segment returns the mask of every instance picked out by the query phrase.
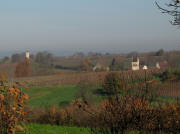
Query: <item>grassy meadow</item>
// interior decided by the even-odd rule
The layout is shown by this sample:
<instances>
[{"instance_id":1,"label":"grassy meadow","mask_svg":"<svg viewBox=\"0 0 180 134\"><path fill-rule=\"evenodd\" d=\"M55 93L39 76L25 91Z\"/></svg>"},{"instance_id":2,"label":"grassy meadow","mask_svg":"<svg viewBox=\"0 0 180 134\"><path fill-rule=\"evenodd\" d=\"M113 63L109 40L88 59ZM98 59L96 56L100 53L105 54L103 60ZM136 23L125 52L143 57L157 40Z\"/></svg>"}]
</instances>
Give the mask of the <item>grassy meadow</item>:
<instances>
[{"instance_id":1,"label":"grassy meadow","mask_svg":"<svg viewBox=\"0 0 180 134\"><path fill-rule=\"evenodd\" d=\"M88 128L78 127L73 127L59 126L44 124L29 124L27 127L30 133L31 134L91 134L91 132ZM124 134L138 134L138 132L127 132Z\"/></svg>"},{"instance_id":2,"label":"grassy meadow","mask_svg":"<svg viewBox=\"0 0 180 134\"><path fill-rule=\"evenodd\" d=\"M46 124L47 125L37 124L29 124L27 128L29 129L30 134L90 134L90 130L89 132L87 128L85 128L72 127L60 126L54 126Z\"/></svg>"},{"instance_id":3,"label":"grassy meadow","mask_svg":"<svg viewBox=\"0 0 180 134\"><path fill-rule=\"evenodd\" d=\"M28 105L37 107L44 106L50 106L54 105L59 106L64 106L69 104L67 103L69 103L77 98L81 97L80 96L81 90L78 86L74 85L64 85L62 86L39 86L31 87L25 92L29 95L30 99L28 103ZM85 94L89 97L90 97L92 101L97 102L101 101L103 98L103 96L97 93L95 93L96 88L94 86L94 89L86 89Z\"/></svg>"},{"instance_id":4,"label":"grassy meadow","mask_svg":"<svg viewBox=\"0 0 180 134\"><path fill-rule=\"evenodd\" d=\"M60 86L60 85L58 86L39 86L31 87L25 92L29 95L30 99L27 104L34 107L40 107L59 106L65 106L69 104L72 101L76 99L81 97L81 93L82 91L78 86L74 85L66 85ZM85 94L88 99L92 102L96 103L101 101L105 99L105 97L102 92L101 94L102 89L99 88L95 86L95 87L87 89L85 89ZM167 96L158 96L155 101L151 102L154 104L163 103L176 103L174 102L180 101L180 99L179 97ZM120 93L123 94L126 92L124 91ZM133 91L132 92L133 94Z\"/></svg>"},{"instance_id":5,"label":"grassy meadow","mask_svg":"<svg viewBox=\"0 0 180 134\"><path fill-rule=\"evenodd\" d=\"M30 97L30 101L28 103L29 105L34 106L42 106L55 105L59 105L63 103L67 103L74 99L75 99L75 95L78 90L76 90L76 87L71 85L67 85L69 86L44 86L30 87L30 88L27 92L27 93Z\"/></svg>"}]
</instances>

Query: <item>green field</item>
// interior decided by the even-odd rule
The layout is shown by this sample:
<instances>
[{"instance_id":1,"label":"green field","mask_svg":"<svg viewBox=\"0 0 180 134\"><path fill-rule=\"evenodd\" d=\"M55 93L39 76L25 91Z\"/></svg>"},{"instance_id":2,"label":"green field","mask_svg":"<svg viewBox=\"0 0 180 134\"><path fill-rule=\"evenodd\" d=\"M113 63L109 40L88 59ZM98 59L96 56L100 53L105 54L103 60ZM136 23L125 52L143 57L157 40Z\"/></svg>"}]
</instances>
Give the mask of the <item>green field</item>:
<instances>
[{"instance_id":1,"label":"green field","mask_svg":"<svg viewBox=\"0 0 180 134\"><path fill-rule=\"evenodd\" d=\"M30 89L25 92L30 96L30 101L29 99L28 105L38 107L44 106L43 107L55 105L58 106L65 106L71 102L72 101L80 97L82 92L85 92L85 96L92 102L99 102L106 98L105 97L102 93L102 89L98 89L98 87L97 86L89 88L87 88L83 91L78 87L74 85L67 85L63 86L42 86L30 87ZM160 96L156 98L156 99L153 103L153 104L162 103L172 103L177 102L177 98L176 97ZM124 94L124 92L120 93L123 94ZM180 100L178 97L178 101ZM134 92L132 91L131 91L132 93Z\"/></svg>"},{"instance_id":2,"label":"green field","mask_svg":"<svg viewBox=\"0 0 180 134\"><path fill-rule=\"evenodd\" d=\"M30 87L30 89L25 92L30 96L30 101L29 99L28 105L40 107L38 106L48 106L55 105L62 106L66 105L73 100L75 100L78 96L78 94L82 91L77 86L73 85L68 85L64 86L44 86ZM92 100L97 102L98 101L102 100L102 96L97 94L94 94L93 91L95 89L87 89L86 91L86 95L90 97L91 99Z\"/></svg>"},{"instance_id":3,"label":"green field","mask_svg":"<svg viewBox=\"0 0 180 134\"><path fill-rule=\"evenodd\" d=\"M27 92L27 93L30 97L28 104L32 106L41 106L58 105L65 104L75 99L75 95L78 91L77 87L72 85L67 85L69 86L46 86L30 87L30 88Z\"/></svg>"},{"instance_id":4,"label":"green field","mask_svg":"<svg viewBox=\"0 0 180 134\"><path fill-rule=\"evenodd\" d=\"M90 130L89 132L88 130L89 129L85 128L71 127L59 126L46 125L36 124L30 124L28 125L28 129L30 133L31 134L90 134Z\"/></svg>"},{"instance_id":5,"label":"green field","mask_svg":"<svg viewBox=\"0 0 180 134\"><path fill-rule=\"evenodd\" d=\"M39 124L30 124L26 127L28 128L28 132L30 132L30 134L91 134L91 130L90 132L89 128L75 127L59 126ZM137 132L125 132L125 134L140 134Z\"/></svg>"}]
</instances>

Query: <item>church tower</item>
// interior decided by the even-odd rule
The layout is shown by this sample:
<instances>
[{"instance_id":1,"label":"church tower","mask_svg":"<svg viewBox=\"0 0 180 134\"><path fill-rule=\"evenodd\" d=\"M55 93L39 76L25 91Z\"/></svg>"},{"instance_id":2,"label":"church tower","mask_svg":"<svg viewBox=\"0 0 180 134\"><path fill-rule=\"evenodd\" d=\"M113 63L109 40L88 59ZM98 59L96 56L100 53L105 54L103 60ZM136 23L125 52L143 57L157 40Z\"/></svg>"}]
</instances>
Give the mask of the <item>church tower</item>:
<instances>
[{"instance_id":1,"label":"church tower","mask_svg":"<svg viewBox=\"0 0 180 134\"><path fill-rule=\"evenodd\" d=\"M133 57L132 60L132 70L134 71L139 70L139 58L137 57Z\"/></svg>"},{"instance_id":2,"label":"church tower","mask_svg":"<svg viewBox=\"0 0 180 134\"><path fill-rule=\"evenodd\" d=\"M30 52L28 51L26 51L26 59L30 59Z\"/></svg>"}]
</instances>

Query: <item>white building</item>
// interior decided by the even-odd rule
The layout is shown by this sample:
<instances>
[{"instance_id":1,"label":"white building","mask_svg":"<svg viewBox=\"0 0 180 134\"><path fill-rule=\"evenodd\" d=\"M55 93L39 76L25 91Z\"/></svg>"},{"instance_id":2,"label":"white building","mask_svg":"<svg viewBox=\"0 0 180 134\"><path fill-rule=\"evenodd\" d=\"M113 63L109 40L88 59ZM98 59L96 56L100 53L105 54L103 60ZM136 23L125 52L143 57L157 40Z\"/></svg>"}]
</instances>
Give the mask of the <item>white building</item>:
<instances>
[{"instance_id":1,"label":"white building","mask_svg":"<svg viewBox=\"0 0 180 134\"><path fill-rule=\"evenodd\" d=\"M161 68L159 62L156 63L156 68L159 69Z\"/></svg>"},{"instance_id":2,"label":"white building","mask_svg":"<svg viewBox=\"0 0 180 134\"><path fill-rule=\"evenodd\" d=\"M93 71L97 71L95 70L100 69L103 67L98 63L97 62L96 66L93 67Z\"/></svg>"},{"instance_id":3,"label":"white building","mask_svg":"<svg viewBox=\"0 0 180 134\"><path fill-rule=\"evenodd\" d=\"M133 57L132 62L132 70L135 71L140 69L139 64L139 58L137 57Z\"/></svg>"},{"instance_id":4,"label":"white building","mask_svg":"<svg viewBox=\"0 0 180 134\"><path fill-rule=\"evenodd\" d=\"M30 52L28 51L26 51L26 59L30 59Z\"/></svg>"},{"instance_id":5,"label":"white building","mask_svg":"<svg viewBox=\"0 0 180 134\"><path fill-rule=\"evenodd\" d=\"M147 70L148 68L145 64L143 67L143 70Z\"/></svg>"}]
</instances>

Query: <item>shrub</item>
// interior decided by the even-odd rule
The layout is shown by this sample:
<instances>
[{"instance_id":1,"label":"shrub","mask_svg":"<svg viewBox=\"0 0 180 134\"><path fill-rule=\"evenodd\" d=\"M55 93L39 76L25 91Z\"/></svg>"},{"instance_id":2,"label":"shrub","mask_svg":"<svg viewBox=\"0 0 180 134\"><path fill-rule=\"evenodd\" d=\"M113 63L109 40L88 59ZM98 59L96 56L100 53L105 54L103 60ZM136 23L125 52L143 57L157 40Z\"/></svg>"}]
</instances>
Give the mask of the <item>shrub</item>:
<instances>
[{"instance_id":1,"label":"shrub","mask_svg":"<svg viewBox=\"0 0 180 134\"><path fill-rule=\"evenodd\" d=\"M26 77L30 75L30 66L29 59L25 59L25 60L18 63L16 67L15 74L16 77Z\"/></svg>"},{"instance_id":2,"label":"shrub","mask_svg":"<svg viewBox=\"0 0 180 134\"><path fill-rule=\"evenodd\" d=\"M82 103L78 104L80 108L88 114L89 114L90 120L89 118L90 123L88 127L91 128L92 132L102 134L106 133L107 134L123 134L130 131L137 131L141 133L157 133L170 134L168 133L178 134L180 131L180 104L167 104L163 105L151 106L149 102L145 99L137 96L124 96L118 99L116 99L106 100L98 105L98 108L92 108L87 105Z\"/></svg>"},{"instance_id":3,"label":"shrub","mask_svg":"<svg viewBox=\"0 0 180 134\"><path fill-rule=\"evenodd\" d=\"M28 96L22 92L22 86L18 83L17 83L11 87L10 88L9 84L5 79L1 79L0 82L0 130L1 134L15 134L15 132L20 131L21 131L25 132L24 128L20 125L26 120L24 120L24 116L26 113L24 111L24 103L28 100Z\"/></svg>"},{"instance_id":4,"label":"shrub","mask_svg":"<svg viewBox=\"0 0 180 134\"><path fill-rule=\"evenodd\" d=\"M146 126L149 126L151 119L151 112L152 108L147 100L144 99L136 96L127 96L129 95L116 99L106 100L100 103L97 108L95 107L93 108L87 104L79 103L79 107L89 115L90 119L88 120L90 123L88 127L91 128L92 132L102 134L106 133L107 134L117 134L122 133L122 134L129 130L129 131L134 130L146 130Z\"/></svg>"},{"instance_id":5,"label":"shrub","mask_svg":"<svg viewBox=\"0 0 180 134\"><path fill-rule=\"evenodd\" d=\"M160 74L159 77L160 77L162 81L176 81L180 80L180 70L178 69L169 69L171 70L167 70Z\"/></svg>"},{"instance_id":6,"label":"shrub","mask_svg":"<svg viewBox=\"0 0 180 134\"><path fill-rule=\"evenodd\" d=\"M90 68L90 63L88 59L85 59L82 64L82 67L81 67L83 71L90 71L91 67Z\"/></svg>"},{"instance_id":7,"label":"shrub","mask_svg":"<svg viewBox=\"0 0 180 134\"><path fill-rule=\"evenodd\" d=\"M43 107L39 108L31 107L26 107L26 111L27 113L26 118L29 123L38 123L43 124L60 125L72 125L72 124L71 120L72 116L70 116L70 112L68 108L61 108L57 106L52 106L50 107L45 107L47 108Z\"/></svg>"},{"instance_id":8,"label":"shrub","mask_svg":"<svg viewBox=\"0 0 180 134\"><path fill-rule=\"evenodd\" d=\"M170 104L156 105L152 106L147 99L137 96L126 95L117 99L112 99L106 100L96 105L89 104L81 99L77 99L76 101L71 102L69 106L62 108L57 107L53 107L46 109L39 108L33 109L29 112L29 116L32 120L29 121L44 124L61 125L78 126L91 128L92 133L104 134L106 131L106 134L114 134L125 133L131 131L136 131L142 133L160 133L167 134L171 133L176 134L180 132L180 104Z\"/></svg>"},{"instance_id":9,"label":"shrub","mask_svg":"<svg viewBox=\"0 0 180 134\"><path fill-rule=\"evenodd\" d=\"M121 78L120 74L113 72L114 73L110 73L105 76L105 78L104 82L102 86L105 92L109 95L113 95L118 94L120 90L125 90L126 88L126 82Z\"/></svg>"}]
</instances>

